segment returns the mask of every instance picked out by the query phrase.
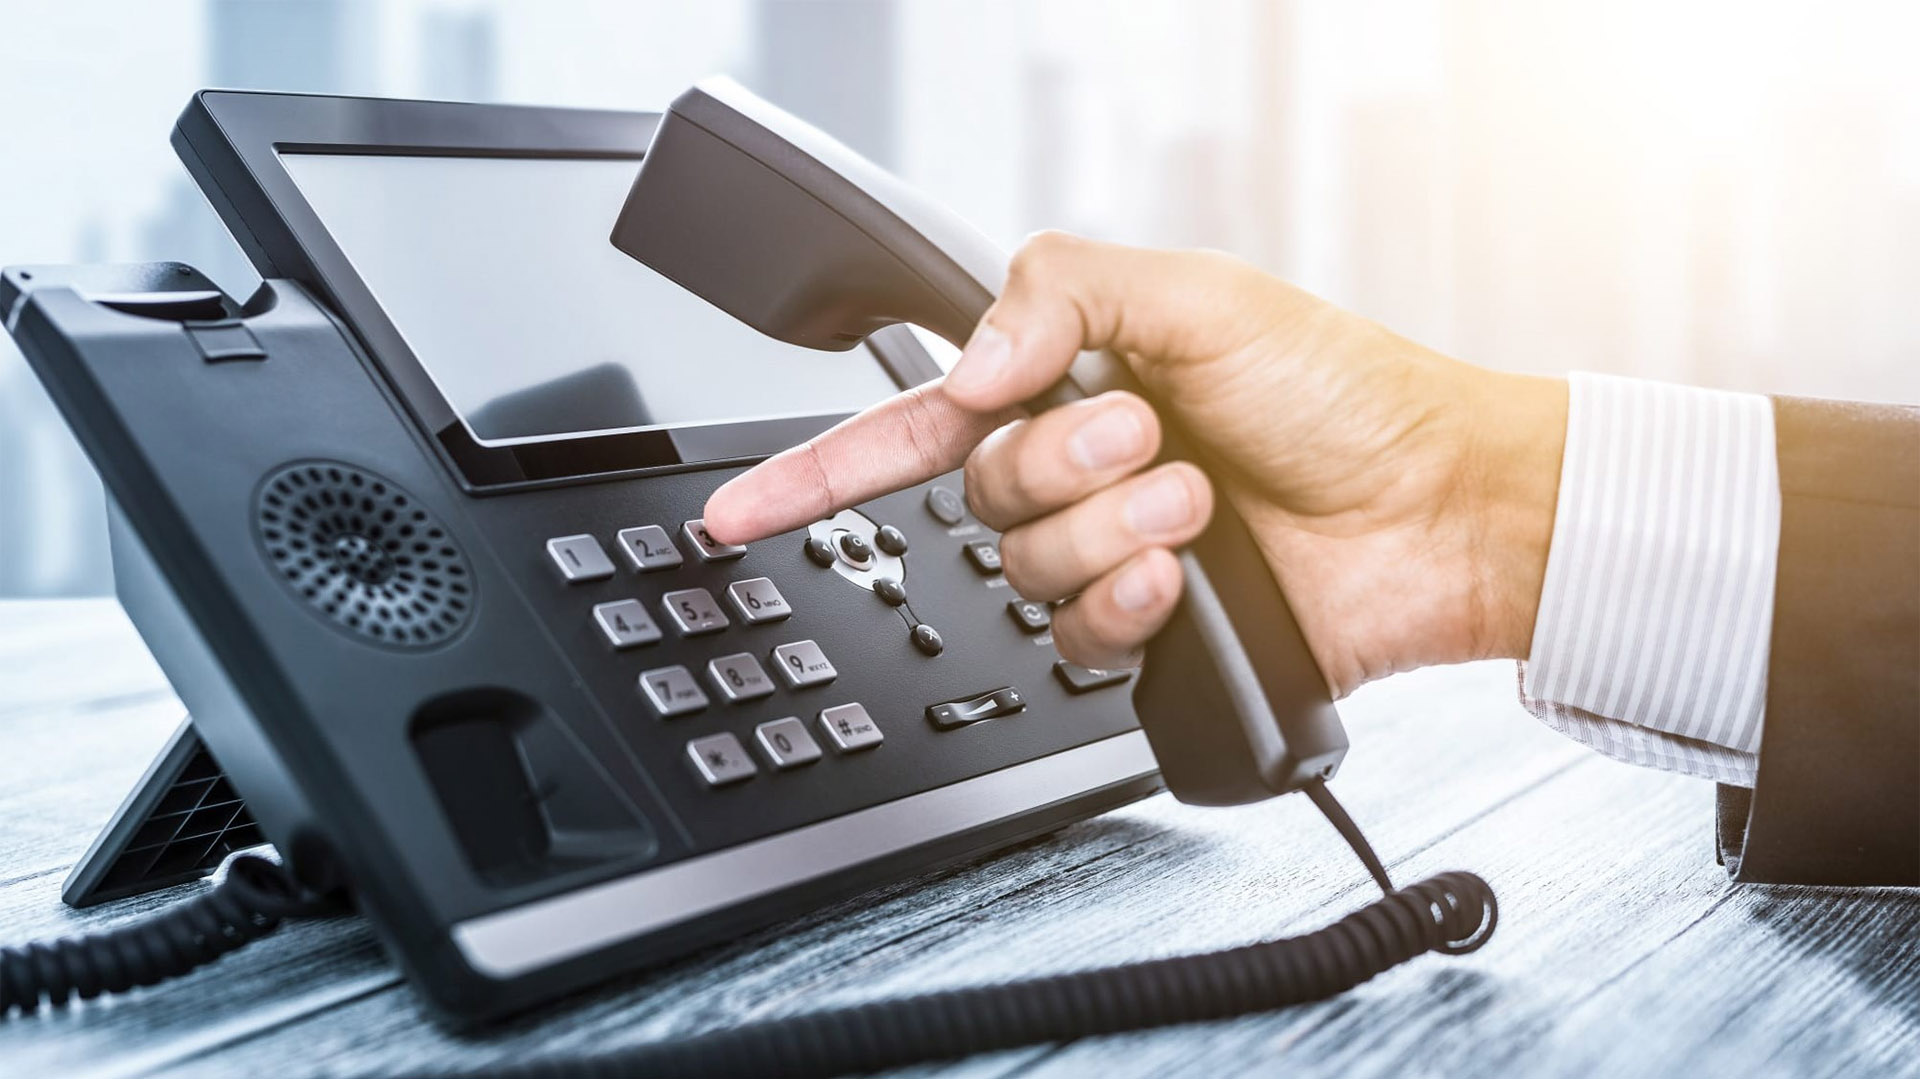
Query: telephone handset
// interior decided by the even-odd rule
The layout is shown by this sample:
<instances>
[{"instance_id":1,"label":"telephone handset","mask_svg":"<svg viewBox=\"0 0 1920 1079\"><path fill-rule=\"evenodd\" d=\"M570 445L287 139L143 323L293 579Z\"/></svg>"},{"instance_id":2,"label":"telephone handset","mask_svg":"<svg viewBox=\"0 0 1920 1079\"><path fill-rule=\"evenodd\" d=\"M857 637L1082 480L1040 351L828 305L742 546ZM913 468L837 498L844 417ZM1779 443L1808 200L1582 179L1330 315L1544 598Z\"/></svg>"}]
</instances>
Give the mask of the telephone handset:
<instances>
[{"instance_id":1,"label":"telephone handset","mask_svg":"<svg viewBox=\"0 0 1920 1079\"><path fill-rule=\"evenodd\" d=\"M888 324L914 322L962 346L1003 285L1007 258L994 244L937 204L817 129L724 78L705 80L678 97L664 114L610 239L619 249L768 336L820 350L846 350ZM1205 532L1179 555L1187 582L1174 616L1152 640L1134 692L1135 708L1169 790L1182 801L1208 805L1240 804L1292 791L1335 773L1348 745L1342 725L1284 597L1243 520L1223 498ZM1125 362L1107 353L1086 353L1063 379L1029 404L1036 411L1116 387L1141 391ZM1204 460L1193 439L1163 415L1163 457Z\"/></svg>"}]
</instances>

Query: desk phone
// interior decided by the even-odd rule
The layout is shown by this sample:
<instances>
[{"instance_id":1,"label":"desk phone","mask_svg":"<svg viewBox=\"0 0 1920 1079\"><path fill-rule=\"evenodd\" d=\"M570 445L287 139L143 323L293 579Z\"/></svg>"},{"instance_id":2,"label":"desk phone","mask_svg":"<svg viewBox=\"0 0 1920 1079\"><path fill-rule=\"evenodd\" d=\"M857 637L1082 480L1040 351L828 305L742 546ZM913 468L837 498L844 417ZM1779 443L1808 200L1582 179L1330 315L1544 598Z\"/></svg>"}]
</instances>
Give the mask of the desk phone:
<instances>
[{"instance_id":1,"label":"desk phone","mask_svg":"<svg viewBox=\"0 0 1920 1079\"><path fill-rule=\"evenodd\" d=\"M172 135L183 162L264 278L243 301L183 264L10 268L0 275L0 314L105 481L118 596L192 715L68 880L69 903L97 902L209 874L234 850L271 842L299 889L350 896L436 1014L456 1024L489 1019L906 876L1017 841L1172 786L1194 802L1242 801L1304 786L1319 800L1347 742L1270 576L1230 512L1188 554L1191 599L1139 674L1068 664L1050 646L1050 607L1016 595L1001 573L995 534L969 515L960 475L943 476L744 548L716 543L700 522L706 496L742 469L939 370L903 321L962 340L991 298L1005 260L955 221L829 139L730 84L707 83L661 114L217 91L195 95ZM1478 901L1419 893L1416 936L1397 959L1473 935ZM1092 356L1058 398L1125 378ZM88 991L75 977L48 998Z\"/></svg>"}]
</instances>

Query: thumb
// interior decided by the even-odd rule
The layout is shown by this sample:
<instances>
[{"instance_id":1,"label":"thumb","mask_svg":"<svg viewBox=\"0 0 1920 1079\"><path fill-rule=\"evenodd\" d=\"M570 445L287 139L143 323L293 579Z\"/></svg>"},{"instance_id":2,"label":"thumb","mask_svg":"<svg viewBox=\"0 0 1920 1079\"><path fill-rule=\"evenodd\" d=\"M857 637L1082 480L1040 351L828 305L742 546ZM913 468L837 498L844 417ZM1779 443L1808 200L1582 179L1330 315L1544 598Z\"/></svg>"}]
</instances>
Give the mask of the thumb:
<instances>
[{"instance_id":1,"label":"thumb","mask_svg":"<svg viewBox=\"0 0 1920 1079\"><path fill-rule=\"evenodd\" d=\"M1080 351L1107 349L1155 363L1202 361L1230 350L1241 325L1234 301L1257 271L1234 259L1213 253L1156 251L1098 242L1055 231L1032 236L1013 257L1001 296L987 311L942 386L947 397L966 410L985 412L1015 405L1041 393L1063 376Z\"/></svg>"}]
</instances>

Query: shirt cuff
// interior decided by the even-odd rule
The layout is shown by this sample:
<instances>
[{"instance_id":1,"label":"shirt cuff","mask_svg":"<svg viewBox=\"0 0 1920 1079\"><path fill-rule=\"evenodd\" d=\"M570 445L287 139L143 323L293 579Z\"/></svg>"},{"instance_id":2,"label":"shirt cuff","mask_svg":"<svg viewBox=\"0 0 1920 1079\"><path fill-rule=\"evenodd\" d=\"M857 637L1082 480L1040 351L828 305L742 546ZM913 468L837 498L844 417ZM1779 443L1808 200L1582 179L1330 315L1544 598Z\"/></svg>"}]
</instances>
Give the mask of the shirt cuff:
<instances>
[{"instance_id":1,"label":"shirt cuff","mask_svg":"<svg viewBox=\"0 0 1920 1079\"><path fill-rule=\"evenodd\" d=\"M1579 373L1570 376L1568 431L1547 568L1529 658L1520 675L1523 704L1552 727L1618 759L1751 786L1762 728L1779 528L1780 496L1771 402L1762 396Z\"/></svg>"}]
</instances>

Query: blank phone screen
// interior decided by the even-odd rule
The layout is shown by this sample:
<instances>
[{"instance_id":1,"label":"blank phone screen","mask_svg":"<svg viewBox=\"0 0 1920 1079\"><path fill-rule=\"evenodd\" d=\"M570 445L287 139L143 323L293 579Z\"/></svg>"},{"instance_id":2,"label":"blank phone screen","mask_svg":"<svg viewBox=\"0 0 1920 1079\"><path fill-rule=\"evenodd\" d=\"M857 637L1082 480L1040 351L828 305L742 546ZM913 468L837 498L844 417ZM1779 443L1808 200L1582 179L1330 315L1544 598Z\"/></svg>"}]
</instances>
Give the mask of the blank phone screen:
<instances>
[{"instance_id":1,"label":"blank phone screen","mask_svg":"<svg viewBox=\"0 0 1920 1079\"><path fill-rule=\"evenodd\" d=\"M893 393L896 385L869 350L824 353L765 337L615 249L607 237L639 166L637 160L286 153L280 158L325 228L451 406L479 441L498 443L584 433L856 411Z\"/></svg>"}]
</instances>

